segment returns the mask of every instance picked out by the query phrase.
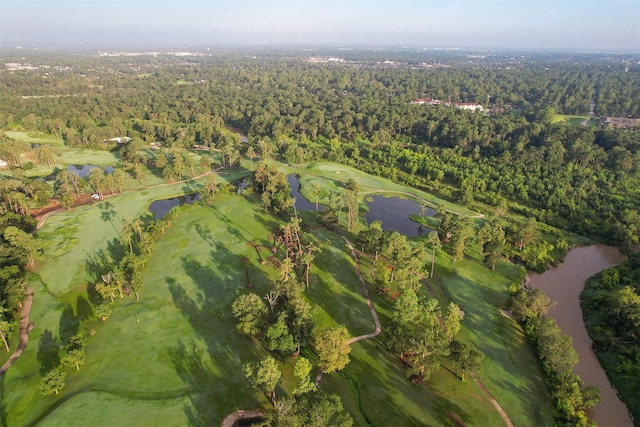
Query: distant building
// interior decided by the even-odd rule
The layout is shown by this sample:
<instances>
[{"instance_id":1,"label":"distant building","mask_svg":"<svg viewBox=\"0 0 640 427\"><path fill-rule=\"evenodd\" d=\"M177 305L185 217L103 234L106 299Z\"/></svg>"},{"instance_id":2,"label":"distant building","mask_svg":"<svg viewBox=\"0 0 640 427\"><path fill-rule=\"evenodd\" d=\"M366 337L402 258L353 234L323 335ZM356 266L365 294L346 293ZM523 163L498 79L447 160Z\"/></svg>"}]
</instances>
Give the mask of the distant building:
<instances>
[{"instance_id":1,"label":"distant building","mask_svg":"<svg viewBox=\"0 0 640 427\"><path fill-rule=\"evenodd\" d=\"M417 104L422 105L426 104L427 105L439 105L443 102L440 100L428 98L419 98L411 101L409 101L413 104Z\"/></svg>"},{"instance_id":2,"label":"distant building","mask_svg":"<svg viewBox=\"0 0 640 427\"><path fill-rule=\"evenodd\" d=\"M413 104L434 106L435 105L443 105L449 107L453 106L458 109L476 111L483 111L484 107L481 105L476 103L450 102L444 102L440 100L436 99L428 98L418 98L409 102Z\"/></svg>"},{"instance_id":3,"label":"distant building","mask_svg":"<svg viewBox=\"0 0 640 427\"><path fill-rule=\"evenodd\" d=\"M627 128L632 127L640 126L640 118L611 117L607 117L602 119L603 123L610 126L615 127Z\"/></svg>"},{"instance_id":4,"label":"distant building","mask_svg":"<svg viewBox=\"0 0 640 427\"><path fill-rule=\"evenodd\" d=\"M8 162L4 161L6 160L0 159L0 169L4 169L8 167L9 166Z\"/></svg>"},{"instance_id":5,"label":"distant building","mask_svg":"<svg viewBox=\"0 0 640 427\"><path fill-rule=\"evenodd\" d=\"M460 102L458 103L453 103L454 106L458 109L466 110L479 111L483 111L484 109L482 105L475 103L464 103Z\"/></svg>"}]
</instances>

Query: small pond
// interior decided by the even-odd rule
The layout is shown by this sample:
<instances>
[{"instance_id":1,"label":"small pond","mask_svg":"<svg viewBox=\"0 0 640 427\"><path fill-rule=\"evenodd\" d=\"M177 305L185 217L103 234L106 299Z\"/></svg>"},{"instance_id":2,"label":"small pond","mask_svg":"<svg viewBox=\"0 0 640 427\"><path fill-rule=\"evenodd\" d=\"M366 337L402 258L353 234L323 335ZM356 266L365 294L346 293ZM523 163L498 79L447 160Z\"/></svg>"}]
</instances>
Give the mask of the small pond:
<instances>
[{"instance_id":1,"label":"small pond","mask_svg":"<svg viewBox=\"0 0 640 427\"><path fill-rule=\"evenodd\" d=\"M297 211L316 211L316 205L305 198L300 192L301 184L300 186L298 175L294 174L291 174L286 177L291 190L290 196L295 199L295 206ZM320 205L319 205L319 211L324 208Z\"/></svg>"},{"instance_id":2,"label":"small pond","mask_svg":"<svg viewBox=\"0 0 640 427\"><path fill-rule=\"evenodd\" d=\"M413 200L396 197L387 197L380 195L368 196L365 199L369 210L364 216L368 223L378 220L382 222L382 227L384 231L395 231L410 237L414 237L424 235L432 231L430 227L423 226L410 219L410 215L420 215L421 211L421 205ZM432 209L426 207L425 216L433 216L437 213Z\"/></svg>"},{"instance_id":3,"label":"small pond","mask_svg":"<svg viewBox=\"0 0 640 427\"><path fill-rule=\"evenodd\" d=\"M68 165L67 170L76 174L85 179L90 173L91 169L96 168L102 169L104 171L109 174L113 173L114 168L110 166L101 167L94 165Z\"/></svg>"},{"instance_id":4,"label":"small pond","mask_svg":"<svg viewBox=\"0 0 640 427\"><path fill-rule=\"evenodd\" d=\"M188 195L153 201L149 206L149 210L153 214L154 218L159 219L163 218L173 207L182 205L187 204L192 204L196 202L200 199L199 193L194 193Z\"/></svg>"}]
</instances>

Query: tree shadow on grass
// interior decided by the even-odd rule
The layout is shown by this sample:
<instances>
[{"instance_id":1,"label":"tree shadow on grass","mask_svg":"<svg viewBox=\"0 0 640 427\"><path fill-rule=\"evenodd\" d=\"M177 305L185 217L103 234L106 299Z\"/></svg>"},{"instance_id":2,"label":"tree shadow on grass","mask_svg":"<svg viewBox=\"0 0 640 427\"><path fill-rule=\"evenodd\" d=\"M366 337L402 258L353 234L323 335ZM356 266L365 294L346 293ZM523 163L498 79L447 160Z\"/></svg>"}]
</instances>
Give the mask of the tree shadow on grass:
<instances>
[{"instance_id":1,"label":"tree shadow on grass","mask_svg":"<svg viewBox=\"0 0 640 427\"><path fill-rule=\"evenodd\" d=\"M169 353L177 373L183 381L191 386L193 390L189 396L191 405L184 405L184 412L187 417L189 426L202 427L214 424L214 420L210 413L202 409L209 407L211 400L217 398L210 395L211 384L217 383L219 379L210 368L203 363L202 358L205 354L205 350L200 352L192 345L187 346L181 342L178 342L178 347L169 349Z\"/></svg>"},{"instance_id":2,"label":"tree shadow on grass","mask_svg":"<svg viewBox=\"0 0 640 427\"><path fill-rule=\"evenodd\" d=\"M43 375L60 365L60 351L61 347L59 341L55 339L52 333L49 329L46 329L41 336L38 347L37 358L40 364L40 374Z\"/></svg>"},{"instance_id":3,"label":"tree shadow on grass","mask_svg":"<svg viewBox=\"0 0 640 427\"><path fill-rule=\"evenodd\" d=\"M195 342L189 343L179 342L178 347L170 350L170 354L177 372L184 382L196 389L189 397L191 405L185 405L184 410L191 426L204 426L219 424L223 417L241 405L251 408L260 406L242 375L241 367L247 352L258 358L257 349L240 349L234 347L233 338L219 335L220 323L228 323L231 318L221 311L217 301L202 296L197 300L192 299L174 279L169 277L167 280L174 304L191 324L198 337L198 341L204 341L205 347ZM238 400L239 393L242 398Z\"/></svg>"},{"instance_id":4,"label":"tree shadow on grass","mask_svg":"<svg viewBox=\"0 0 640 427\"><path fill-rule=\"evenodd\" d=\"M8 427L7 418L7 412L5 398L5 385L4 383L5 379L5 375L0 375L0 427Z\"/></svg>"}]
</instances>

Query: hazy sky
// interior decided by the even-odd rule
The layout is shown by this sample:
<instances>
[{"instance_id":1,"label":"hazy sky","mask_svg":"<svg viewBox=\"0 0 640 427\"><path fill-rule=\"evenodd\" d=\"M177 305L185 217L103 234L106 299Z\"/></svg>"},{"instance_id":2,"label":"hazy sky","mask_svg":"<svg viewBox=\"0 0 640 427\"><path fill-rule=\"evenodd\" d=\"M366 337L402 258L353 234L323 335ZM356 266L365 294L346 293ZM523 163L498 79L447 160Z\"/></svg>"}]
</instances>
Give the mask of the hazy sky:
<instances>
[{"instance_id":1,"label":"hazy sky","mask_svg":"<svg viewBox=\"0 0 640 427\"><path fill-rule=\"evenodd\" d=\"M119 1L81 0L69 1L47 0L0 0L0 45L4 48L15 46L114 47L200 47L236 44L344 45L494 48L608 50L640 50L640 1L539 0L477 0L473 1L443 0L350 0L336 1L292 0L284 1L262 0L214 0L185 1L167 0Z\"/></svg>"}]
</instances>

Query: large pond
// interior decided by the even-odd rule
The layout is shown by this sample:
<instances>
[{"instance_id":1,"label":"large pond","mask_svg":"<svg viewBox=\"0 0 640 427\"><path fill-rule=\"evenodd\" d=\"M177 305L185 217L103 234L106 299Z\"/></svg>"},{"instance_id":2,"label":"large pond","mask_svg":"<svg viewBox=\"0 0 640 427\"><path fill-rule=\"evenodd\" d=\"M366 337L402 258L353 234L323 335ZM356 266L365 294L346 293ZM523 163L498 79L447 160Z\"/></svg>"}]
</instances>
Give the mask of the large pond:
<instances>
[{"instance_id":1,"label":"large pond","mask_svg":"<svg viewBox=\"0 0 640 427\"><path fill-rule=\"evenodd\" d=\"M200 199L199 193L188 194L188 195L153 201L149 206L149 212L150 210L155 218L160 219L164 217L173 207L182 205L187 204L192 204L196 202Z\"/></svg>"},{"instance_id":2,"label":"large pond","mask_svg":"<svg viewBox=\"0 0 640 427\"><path fill-rule=\"evenodd\" d=\"M420 204L412 200L395 197L388 197L377 195L365 199L368 206L369 210L364 216L368 223L378 220L382 222L382 227L384 231L395 231L410 237L414 237L430 233L432 229L421 225L410 219L410 215L420 215L422 207ZM425 208L425 216L434 216L436 212L429 208ZM371 199L373 201L366 201Z\"/></svg>"},{"instance_id":3,"label":"large pond","mask_svg":"<svg viewBox=\"0 0 640 427\"><path fill-rule=\"evenodd\" d=\"M552 268L541 274L530 273L531 280L529 285L542 291L557 303L549 312L549 316L555 318L562 331L573 338L573 344L579 356L579 363L575 369L575 373L579 375L586 386L598 386L602 391L601 401L592 409L590 414L598 425L604 426L629 427L633 426L626 407L616 394L592 349L592 344L583 321L582 313L579 302L579 297L584 287L585 281L593 275L611 266L619 264L623 259L617 248L601 245L573 248L560 266Z\"/></svg>"},{"instance_id":4,"label":"large pond","mask_svg":"<svg viewBox=\"0 0 640 427\"><path fill-rule=\"evenodd\" d=\"M67 170L76 174L83 178L87 177L91 170L95 168L101 169L107 173L110 174L113 172L114 168L110 166L101 167L94 165L68 165Z\"/></svg>"}]
</instances>

